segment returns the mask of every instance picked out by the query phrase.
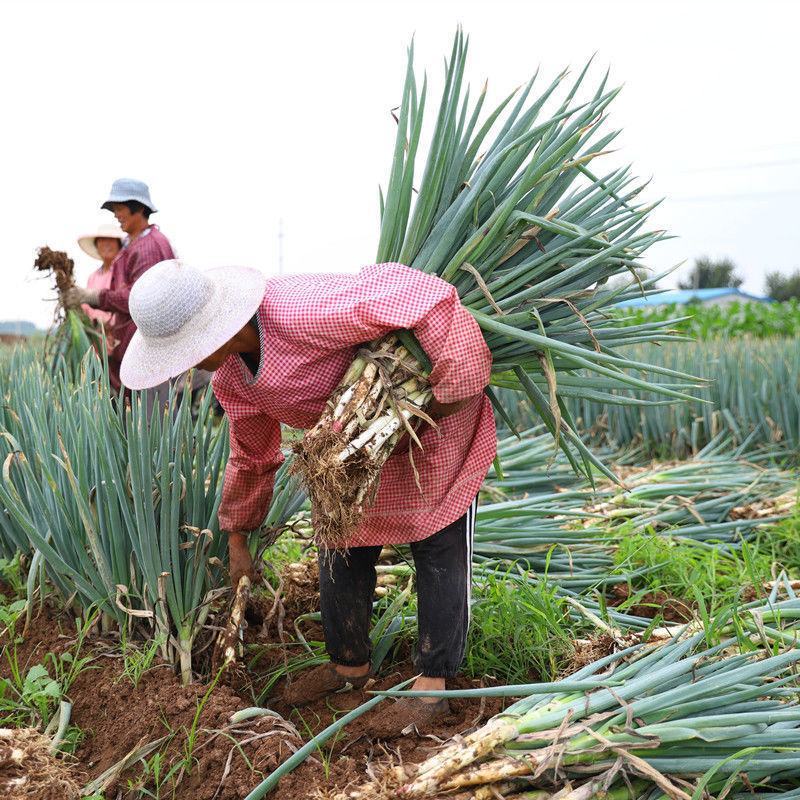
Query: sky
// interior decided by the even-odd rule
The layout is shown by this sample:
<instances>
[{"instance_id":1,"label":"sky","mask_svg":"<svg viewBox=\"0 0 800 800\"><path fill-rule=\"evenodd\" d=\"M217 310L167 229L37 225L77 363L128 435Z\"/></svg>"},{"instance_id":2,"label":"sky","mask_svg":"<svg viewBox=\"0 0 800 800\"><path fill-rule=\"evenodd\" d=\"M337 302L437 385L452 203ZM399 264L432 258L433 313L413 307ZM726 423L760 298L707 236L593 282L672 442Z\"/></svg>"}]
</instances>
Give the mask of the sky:
<instances>
[{"instance_id":1,"label":"sky","mask_svg":"<svg viewBox=\"0 0 800 800\"><path fill-rule=\"evenodd\" d=\"M99 208L115 177L134 177L147 181L160 212L152 216L185 261L199 265L246 264L267 272L352 271L374 260L378 228L378 185L387 179L394 133L390 110L399 103L408 42L415 36L417 73L427 71L435 96L441 86L442 62L459 23L471 37L467 76L476 88L489 78L489 98L498 101L539 67L548 79L567 66L577 70L596 52L594 81L610 66L612 82L625 87L610 109L609 125L623 129L607 164L632 163L636 174L652 179L645 196L663 200L650 224L677 237L652 248L647 261L658 272L685 261L663 284L674 285L695 258L703 255L733 258L749 292L762 292L765 272L800 269L800 127L798 29L800 6L790 0L725 1L468 1L270 2L161 0L157 2L0 0L0 146L0 217L2 224L0 319L28 319L44 327L53 316L52 291L30 268L37 248L44 243L73 255L81 282L96 264L77 248L76 239L105 218Z\"/></svg>"}]
</instances>

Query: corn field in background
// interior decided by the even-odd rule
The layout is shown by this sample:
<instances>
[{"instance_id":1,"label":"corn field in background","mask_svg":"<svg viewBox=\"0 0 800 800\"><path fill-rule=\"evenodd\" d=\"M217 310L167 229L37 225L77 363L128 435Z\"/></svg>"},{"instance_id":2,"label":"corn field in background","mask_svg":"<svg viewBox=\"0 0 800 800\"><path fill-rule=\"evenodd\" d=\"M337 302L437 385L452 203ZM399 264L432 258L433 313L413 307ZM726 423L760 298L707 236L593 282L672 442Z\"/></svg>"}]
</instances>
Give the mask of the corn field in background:
<instances>
[{"instance_id":1,"label":"corn field in background","mask_svg":"<svg viewBox=\"0 0 800 800\"><path fill-rule=\"evenodd\" d=\"M717 305L691 304L680 306L671 305L658 308L627 307L613 311L612 316L627 325L636 326L649 323L670 321L670 327L695 339L753 337L759 338L780 336L795 337L800 336L800 300L795 299L785 302L766 303L756 302L734 302L728 305ZM653 298L654 302L658 301L657 293Z\"/></svg>"},{"instance_id":2,"label":"corn field in background","mask_svg":"<svg viewBox=\"0 0 800 800\"><path fill-rule=\"evenodd\" d=\"M795 339L774 337L761 339L747 338L679 343L657 349L646 345L632 345L619 348L618 352L634 359L658 360L667 369L681 369L708 379L708 387L694 391L697 398L694 402L654 405L637 402L633 397L629 405L622 405L571 397L565 401L584 437L595 447L638 448L642 457L683 458L698 452L721 432L728 433L743 452L765 447L782 450L792 458L800 446L800 350ZM525 401L518 403L513 422L522 429L538 420Z\"/></svg>"}]
</instances>

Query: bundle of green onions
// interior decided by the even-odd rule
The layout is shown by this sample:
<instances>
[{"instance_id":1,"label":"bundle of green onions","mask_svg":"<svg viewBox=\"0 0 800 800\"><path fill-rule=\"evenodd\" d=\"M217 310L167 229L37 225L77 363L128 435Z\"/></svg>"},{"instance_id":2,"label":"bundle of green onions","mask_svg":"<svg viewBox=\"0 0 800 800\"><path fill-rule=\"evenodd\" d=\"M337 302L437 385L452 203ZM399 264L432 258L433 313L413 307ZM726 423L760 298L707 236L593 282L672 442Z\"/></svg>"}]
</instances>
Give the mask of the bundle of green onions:
<instances>
[{"instance_id":1,"label":"bundle of green onions","mask_svg":"<svg viewBox=\"0 0 800 800\"><path fill-rule=\"evenodd\" d=\"M415 187L415 172L427 95L427 81L418 89L410 48L391 171L385 198L381 196L381 225L377 261L396 261L438 276L456 286L462 302L481 327L493 357L494 382L525 394L576 472L612 474L579 438L564 398L571 397L626 403L634 391L647 391L660 398L685 399L696 379L680 371L618 356L614 348L624 341L652 342L676 339L664 322L622 328L607 324L603 310L642 291L650 282L633 278L628 286L612 287L608 279L641 270L643 253L665 234L642 230L653 207L638 200L644 185L636 184L628 168L613 169L599 178L588 166L605 152L619 131L602 132L608 107L619 91L607 88L606 77L583 101L578 98L589 64L559 100L556 93L566 76L563 72L536 97L532 93L536 76L482 119L485 89L473 105L464 82L467 42L459 31L445 71L445 83L421 180ZM323 541L341 541L357 523L364 505L373 494L380 469L403 431L425 416L425 357L412 335L398 332L406 352L397 353L398 342L383 341L370 345L370 352L383 352L384 363L403 362L396 380L377 367L368 379L366 365L355 365L328 405L325 415L299 446L300 467L316 512L318 537ZM643 376L658 372L670 381L656 383ZM496 401L497 411L508 421L507 411Z\"/></svg>"},{"instance_id":2,"label":"bundle of green onions","mask_svg":"<svg viewBox=\"0 0 800 800\"><path fill-rule=\"evenodd\" d=\"M606 491L587 510L614 524L625 522L629 530L641 532L649 528L698 541L723 542L737 542L757 526L777 521L792 512L796 505L797 495L796 478L790 472L755 465L745 460L722 456L698 457L684 463L636 471L625 478L630 490L623 492Z\"/></svg>"},{"instance_id":3,"label":"bundle of green onions","mask_svg":"<svg viewBox=\"0 0 800 800\"><path fill-rule=\"evenodd\" d=\"M470 735L461 737L421 764L393 769L380 784L372 782L346 794L346 798L433 797L468 790L473 798L490 798L534 790L547 796L566 786L569 798L590 798L607 789L621 790L632 777L673 800L701 797L704 789L712 792L765 786L793 788L800 777L800 718L797 639L800 602L792 592L787 600L753 603L746 610L717 619L706 631L692 632L690 628L670 640L637 644L591 664L560 683L523 685L443 693L452 696L515 696L523 698ZM435 694L392 690L389 695ZM648 796L644 789L634 796Z\"/></svg>"},{"instance_id":4,"label":"bundle of green onions","mask_svg":"<svg viewBox=\"0 0 800 800\"><path fill-rule=\"evenodd\" d=\"M497 443L503 475L491 470L482 490L486 498L505 498L483 503L478 509L473 556L476 564L501 568L511 561L564 587L580 589L627 579L615 571L614 553L622 537L653 532L672 541L690 540L698 546L719 549L722 553L736 550L762 526L774 523L794 512L797 500L796 478L788 471L751 463L728 446L709 445L688 462L619 469L627 484L625 492L610 484L594 488L565 470L562 457L552 459L540 429L531 429L516 439L510 436Z\"/></svg>"}]
</instances>

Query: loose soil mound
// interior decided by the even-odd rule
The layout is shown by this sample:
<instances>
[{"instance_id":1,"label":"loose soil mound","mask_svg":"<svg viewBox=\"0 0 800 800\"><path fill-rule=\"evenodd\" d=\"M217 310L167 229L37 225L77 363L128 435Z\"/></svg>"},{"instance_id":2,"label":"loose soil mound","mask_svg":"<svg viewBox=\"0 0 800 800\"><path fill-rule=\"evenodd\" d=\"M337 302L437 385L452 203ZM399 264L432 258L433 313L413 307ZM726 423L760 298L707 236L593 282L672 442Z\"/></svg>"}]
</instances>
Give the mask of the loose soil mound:
<instances>
[{"instance_id":1,"label":"loose soil mound","mask_svg":"<svg viewBox=\"0 0 800 800\"><path fill-rule=\"evenodd\" d=\"M71 721L84 733L75 755L75 767L65 767L80 787L97 779L140 747L160 742L147 758L158 752L164 753L163 774L175 766L175 784L161 791L172 800L241 800L304 741L371 697L368 690L389 688L415 674L409 660L388 669L364 689L335 694L301 709L293 709L280 700L286 680L276 683L265 703L283 719L268 716L233 725L230 720L232 713L253 705L264 677L259 673L273 662L300 652L297 645L286 643L294 622L287 614L282 643L274 626L252 625L245 638L251 646L262 645L276 655L259 661L254 674L242 668L227 684L182 686L170 666L158 665L145 672L136 687L125 674L118 642L100 636L85 642L83 653L94 655L90 668L81 673L68 694L73 706ZM409 763L425 760L440 741L478 725L500 710L502 700L452 700L451 713L430 730L384 742L371 740L366 734L371 719L387 707L388 700L354 722L336 739L282 780L273 796L285 800L304 800L364 779L368 765L391 757ZM75 643L74 622L47 609L33 623L15 650L23 674L32 665L42 662L48 652L62 653ZM143 762L135 760L106 778L103 795L110 800L142 800L142 788L153 791L152 776L145 778ZM481 685L479 681L458 679L451 682L451 688L471 688ZM303 629L311 639L322 635L314 625L304 624ZM8 675L8 664L2 659L0 674ZM187 743L193 730L196 734L192 749Z\"/></svg>"},{"instance_id":2,"label":"loose soil mound","mask_svg":"<svg viewBox=\"0 0 800 800\"><path fill-rule=\"evenodd\" d=\"M138 748L165 737L161 750L167 754L166 763L177 764L188 754L190 761L177 775L178 791L174 797L201 800L237 800L245 796L258 781L291 754L300 741L287 726L279 726L273 718L266 717L236 725L231 723L231 715L248 705L227 686L217 685L206 698L209 687L198 684L182 687L170 667L155 668L144 674L136 688L122 675L119 663L104 663L96 670L84 672L71 691L74 707L72 720L88 735L76 754L89 779L96 778ZM106 793L112 797L114 789L125 785L125 781L111 776ZM126 772L127 779L142 784L131 773L136 770ZM197 734L194 746L187 744L194 730Z\"/></svg>"}]
</instances>

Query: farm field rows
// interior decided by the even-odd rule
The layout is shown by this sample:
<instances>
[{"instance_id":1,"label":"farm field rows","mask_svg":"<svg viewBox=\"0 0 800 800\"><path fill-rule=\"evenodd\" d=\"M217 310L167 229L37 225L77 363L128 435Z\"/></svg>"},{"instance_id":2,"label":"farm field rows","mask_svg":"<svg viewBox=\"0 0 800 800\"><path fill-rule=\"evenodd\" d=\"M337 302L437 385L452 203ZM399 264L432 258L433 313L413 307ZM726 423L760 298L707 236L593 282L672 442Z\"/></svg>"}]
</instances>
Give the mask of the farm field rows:
<instances>
[{"instance_id":1,"label":"farm field rows","mask_svg":"<svg viewBox=\"0 0 800 800\"><path fill-rule=\"evenodd\" d=\"M731 445L757 459L760 448L770 454L781 448L788 458L796 457L800 443L800 353L796 338L744 336L736 339L712 338L708 340L672 343L655 351L645 344L623 345L618 352L636 361L644 355L668 369L684 369L707 380L692 390L695 401L667 404L646 393L614 393L624 402L610 404L602 398L570 397L570 388L565 388L567 408L593 446L629 451L632 458L676 459L688 457L716 440L720 434L728 438ZM537 417L525 399L516 402L513 422L519 429L529 426ZM574 380L590 388L592 379L579 373Z\"/></svg>"},{"instance_id":2,"label":"farm field rows","mask_svg":"<svg viewBox=\"0 0 800 800\"><path fill-rule=\"evenodd\" d=\"M130 238L109 267L113 290L81 288L69 253L41 246L34 265L57 289L56 323L43 354L23 347L0 356L0 797L48 800L378 800L426 798L477 800L800 800L800 486L800 308L796 302L627 313L619 309L666 276L646 278L650 248L673 236L653 225L658 201L624 161L610 160L621 130L607 123L621 87L589 60L578 72L536 73L499 98L468 88L468 38L457 29L435 98L410 46L391 129L392 161L379 193L377 262L352 275L267 276L250 267L206 270L173 258L166 237L149 230L150 188L138 180L118 179L107 203ZM209 389L193 396L179 375L197 365L218 370L219 407ZM111 343L81 309L110 305ZM171 384L169 404L147 402ZM152 393L111 392L120 382ZM343 546L377 541L372 551Z\"/></svg>"},{"instance_id":3,"label":"farm field rows","mask_svg":"<svg viewBox=\"0 0 800 800\"><path fill-rule=\"evenodd\" d=\"M414 632L413 564L404 548L385 550L378 568L373 634L374 684L295 710L281 701L282 690L300 670L325 660L319 617L315 552L302 494L284 470L267 526L286 531L263 555L264 583L255 594L238 668L222 674L214 654L214 632L224 621L219 535L212 534L226 447L225 424L214 420L206 402L195 420L185 404L165 423L113 407L98 364L89 359L78 385L52 378L29 354L18 353L3 366L2 594L2 725L55 734L59 751L76 756L45 762L96 798L242 798L267 779L281 797L378 796L387 789L366 777L402 760L410 786L427 774L423 797L452 796L466 764L454 769L429 764L416 775L412 765L438 757L432 740L410 735L381 742L370 729L371 707L341 729L329 729L414 675L410 659ZM595 486L576 476L544 428L501 436L499 465L485 482L475 538L473 623L462 677L455 683L450 715L430 733L442 739L472 730L478 738L498 725L493 716L508 706L530 723L512 730L484 764L480 779L488 786L522 789L511 762L521 753L539 757L532 731L567 730L563 716L533 723L556 697L566 710L574 696L594 697L609 717L586 723L602 738L617 736L612 707L602 697L610 667L624 676L645 675L639 663L711 663L708 674L740 674L754 700L742 728L680 766L686 746L667 736L656 752L638 754L668 781L705 774L771 725L793 731L792 660L800 545L796 474L786 466L786 448L759 449L755 461L723 431L690 459L656 463L629 450L604 452L626 489L598 475ZM794 780L791 765L769 766L782 753L774 742L753 770L764 796ZM575 773L566 765L562 777L593 791L613 765L609 750ZM653 775L629 764L632 787L612 781L613 792L654 798ZM641 717L642 737L666 736L656 694L649 690L653 712ZM582 764L593 746L572 734L564 737L564 764ZM708 786L721 787L735 773L723 767L708 776ZM549 771L536 792L557 792ZM743 703L730 689L731 714ZM297 769L279 777L293 757ZM48 403L60 409L55 425ZM728 695L714 688L715 703Z\"/></svg>"}]
</instances>

